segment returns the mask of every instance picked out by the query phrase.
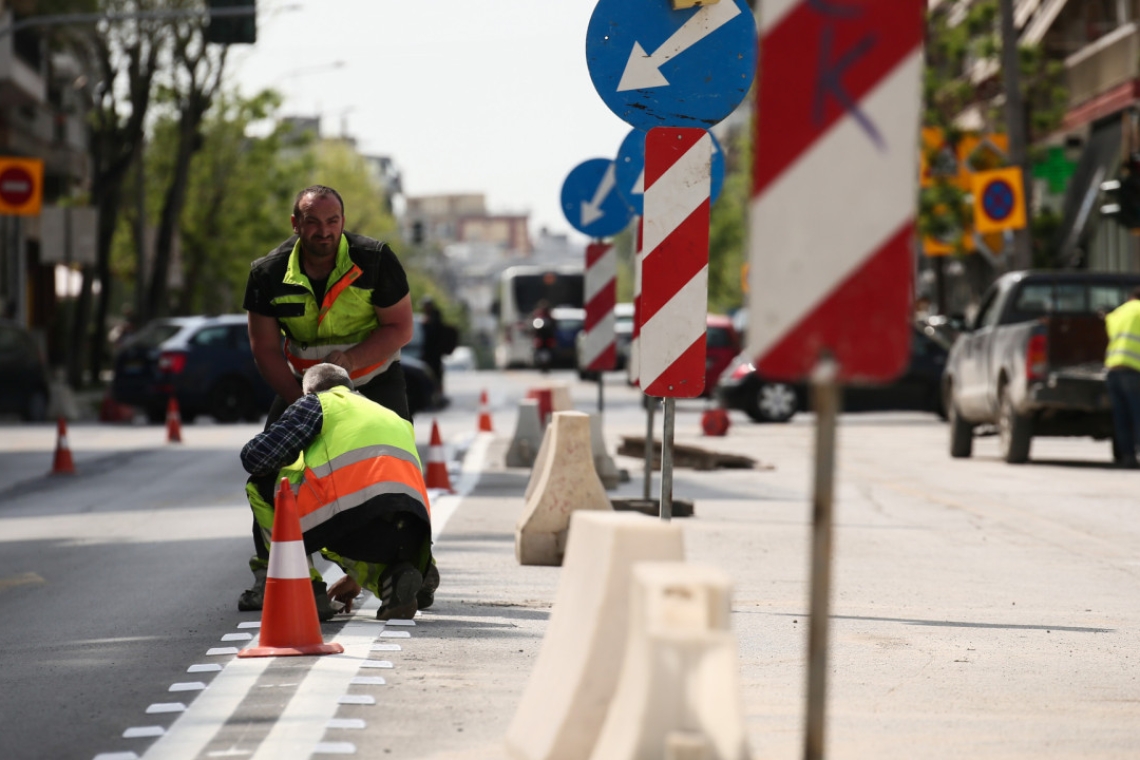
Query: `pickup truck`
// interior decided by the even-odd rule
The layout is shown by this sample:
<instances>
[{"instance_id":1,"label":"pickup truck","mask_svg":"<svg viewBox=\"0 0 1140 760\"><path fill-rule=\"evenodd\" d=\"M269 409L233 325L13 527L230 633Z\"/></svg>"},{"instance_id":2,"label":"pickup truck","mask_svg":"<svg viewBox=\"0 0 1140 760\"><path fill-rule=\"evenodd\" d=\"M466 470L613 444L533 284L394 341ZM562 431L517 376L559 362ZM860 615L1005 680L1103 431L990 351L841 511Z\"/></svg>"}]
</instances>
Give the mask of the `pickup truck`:
<instances>
[{"instance_id":1,"label":"pickup truck","mask_svg":"<svg viewBox=\"0 0 1140 760\"><path fill-rule=\"evenodd\" d=\"M1103 361L1107 340L1103 316L1128 299L1131 291L1140 284L1140 274L1057 271L1022 271L1003 274L984 294L975 317L952 346L943 375L943 396L949 419L951 457L970 457L976 428L996 426L1002 459L1010 463L1028 462L1033 436L1090 436L1097 440L1113 438L1111 407L1106 388Z\"/></svg>"}]
</instances>

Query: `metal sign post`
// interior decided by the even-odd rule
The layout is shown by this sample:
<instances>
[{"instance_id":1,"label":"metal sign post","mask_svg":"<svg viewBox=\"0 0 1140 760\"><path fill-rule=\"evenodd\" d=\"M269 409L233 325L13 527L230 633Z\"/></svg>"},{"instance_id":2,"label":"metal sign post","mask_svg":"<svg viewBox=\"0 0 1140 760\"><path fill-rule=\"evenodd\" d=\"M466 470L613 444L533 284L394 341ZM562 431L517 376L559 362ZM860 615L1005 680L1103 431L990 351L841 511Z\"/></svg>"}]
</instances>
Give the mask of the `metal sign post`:
<instances>
[{"instance_id":1,"label":"metal sign post","mask_svg":"<svg viewBox=\"0 0 1140 760\"><path fill-rule=\"evenodd\" d=\"M820 359L812 376L813 409L816 413L816 439L814 473L810 606L807 691L807 706L804 760L819 760L823 757L825 717L833 521L833 496L835 461L835 434L839 402L838 366L828 353Z\"/></svg>"}]
</instances>

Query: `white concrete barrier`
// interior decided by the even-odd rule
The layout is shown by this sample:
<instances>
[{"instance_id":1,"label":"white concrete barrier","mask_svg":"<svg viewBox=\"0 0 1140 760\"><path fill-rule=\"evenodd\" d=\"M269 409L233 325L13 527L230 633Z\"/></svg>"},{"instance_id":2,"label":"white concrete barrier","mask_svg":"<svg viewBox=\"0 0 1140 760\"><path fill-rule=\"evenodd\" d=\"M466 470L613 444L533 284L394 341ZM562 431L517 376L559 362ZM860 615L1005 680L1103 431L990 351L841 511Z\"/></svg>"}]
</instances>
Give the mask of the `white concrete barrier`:
<instances>
[{"instance_id":1,"label":"white concrete barrier","mask_svg":"<svg viewBox=\"0 0 1140 760\"><path fill-rule=\"evenodd\" d=\"M626 631L630 607L631 569L636 562L683 559L682 533L678 524L638 514L581 511L574 513L561 579L539 655L505 740L509 755L516 760L587 760L600 731L620 674L626 649Z\"/></svg>"},{"instance_id":2,"label":"white concrete barrier","mask_svg":"<svg viewBox=\"0 0 1140 760\"><path fill-rule=\"evenodd\" d=\"M602 419L600 414L591 414L590 418L591 452L596 472L604 487L608 490L616 489L621 481L621 476L613 460L609 455L606 449L602 428Z\"/></svg>"},{"instance_id":3,"label":"white concrete barrier","mask_svg":"<svg viewBox=\"0 0 1140 760\"><path fill-rule=\"evenodd\" d=\"M543 438L543 432L538 409L538 401L534 399L522 399L519 403L519 408L514 435L505 458L505 464L509 467L532 467L536 460L537 454Z\"/></svg>"},{"instance_id":4,"label":"white concrete barrier","mask_svg":"<svg viewBox=\"0 0 1140 760\"><path fill-rule=\"evenodd\" d=\"M643 758L699 758L703 760L747 760L749 754L743 718L736 640L730 629L731 580L724 572L711 567L680 562L643 562L633 566L629 624L622 673L590 760L631 760Z\"/></svg>"},{"instance_id":5,"label":"white concrete barrier","mask_svg":"<svg viewBox=\"0 0 1140 760\"><path fill-rule=\"evenodd\" d=\"M568 385L563 384L550 384L551 396L552 414L561 411L572 411L574 407L571 398Z\"/></svg>"},{"instance_id":6,"label":"white concrete barrier","mask_svg":"<svg viewBox=\"0 0 1140 760\"><path fill-rule=\"evenodd\" d=\"M589 416L582 412L554 412L540 451L540 456L530 481L524 508L516 527L516 557L522 565L561 565L566 547L571 513L578 510L613 510L604 488L594 469L590 443Z\"/></svg>"}]
</instances>

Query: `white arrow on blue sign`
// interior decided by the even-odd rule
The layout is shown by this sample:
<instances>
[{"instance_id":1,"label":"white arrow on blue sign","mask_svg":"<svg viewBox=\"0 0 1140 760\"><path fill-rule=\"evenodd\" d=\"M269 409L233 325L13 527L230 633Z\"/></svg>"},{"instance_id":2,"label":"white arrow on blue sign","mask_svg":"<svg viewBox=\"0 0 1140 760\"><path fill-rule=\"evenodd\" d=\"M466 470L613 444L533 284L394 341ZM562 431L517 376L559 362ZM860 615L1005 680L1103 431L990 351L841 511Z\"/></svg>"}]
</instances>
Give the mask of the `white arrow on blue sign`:
<instances>
[{"instance_id":1,"label":"white arrow on blue sign","mask_svg":"<svg viewBox=\"0 0 1140 760\"><path fill-rule=\"evenodd\" d=\"M571 170L563 184L561 194L562 209L571 226L580 232L594 238L604 238L621 232L628 224L632 216L632 211L616 187L616 167L612 160L596 157L583 162Z\"/></svg>"},{"instance_id":2,"label":"white arrow on blue sign","mask_svg":"<svg viewBox=\"0 0 1140 760\"><path fill-rule=\"evenodd\" d=\"M586 51L589 74L601 98L614 113L635 128L646 130L659 126L708 128L726 118L744 99L756 74L757 34L754 16L744 0L724 0L708 5L674 11L671 0L599 0L588 25Z\"/></svg>"},{"instance_id":3,"label":"white arrow on blue sign","mask_svg":"<svg viewBox=\"0 0 1140 760\"><path fill-rule=\"evenodd\" d=\"M635 215L643 215L645 146L646 132L633 128L622 142L615 160L617 188ZM716 137L710 131L709 135L712 139L711 186L710 202L716 202L723 185L725 176L725 161L723 152Z\"/></svg>"}]
</instances>

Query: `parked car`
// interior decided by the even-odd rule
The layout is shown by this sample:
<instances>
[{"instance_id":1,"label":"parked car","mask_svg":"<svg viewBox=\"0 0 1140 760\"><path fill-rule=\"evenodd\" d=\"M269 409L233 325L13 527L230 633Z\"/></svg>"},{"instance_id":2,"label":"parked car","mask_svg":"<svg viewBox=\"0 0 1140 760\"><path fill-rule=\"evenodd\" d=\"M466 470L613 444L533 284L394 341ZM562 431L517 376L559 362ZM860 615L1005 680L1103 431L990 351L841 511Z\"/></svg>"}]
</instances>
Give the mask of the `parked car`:
<instances>
[{"instance_id":1,"label":"parked car","mask_svg":"<svg viewBox=\"0 0 1140 760\"><path fill-rule=\"evenodd\" d=\"M842 388L842 410L846 412L896 410L929 411L945 417L941 392L941 378L947 359L948 347L940 334L932 328L916 324L912 328L912 349L908 366L900 377L886 385L849 385ZM788 422L798 411L810 409L809 392L806 383L785 383L764 378L756 370L751 357L741 354L721 376L716 387L716 397L723 408L743 410L755 422Z\"/></svg>"},{"instance_id":2,"label":"parked car","mask_svg":"<svg viewBox=\"0 0 1140 760\"><path fill-rule=\"evenodd\" d=\"M181 419L189 423L200 414L209 415L219 422L255 421L266 413L275 395L256 367L249 342L246 314L160 318L152 321L126 339L115 357L112 396L117 402L141 408L151 422L158 423L165 419L169 396L177 397Z\"/></svg>"},{"instance_id":3,"label":"parked car","mask_svg":"<svg viewBox=\"0 0 1140 760\"><path fill-rule=\"evenodd\" d=\"M550 366L557 368L575 368L577 364L577 339L584 326L585 320L585 312L582 308L561 306L551 309L551 318L554 324L552 344L549 348L550 352Z\"/></svg>"},{"instance_id":4,"label":"parked car","mask_svg":"<svg viewBox=\"0 0 1140 760\"><path fill-rule=\"evenodd\" d=\"M38 343L32 333L16 322L0 319L0 413L19 415L24 421L42 421L46 419L49 400L49 385L46 364Z\"/></svg>"},{"instance_id":5,"label":"parked car","mask_svg":"<svg viewBox=\"0 0 1140 760\"><path fill-rule=\"evenodd\" d=\"M1113 427L1103 362L1108 340L1103 315L1128 299L1130 291L1140 285L1140 274L1021 270L1001 276L984 295L974 320L955 342L946 367L943 391L950 418L950 455L958 458L971 456L975 427L989 424L997 428L1002 459L1012 464L1028 461L1033 436L1083 436L1112 440Z\"/></svg>"},{"instance_id":6,"label":"parked car","mask_svg":"<svg viewBox=\"0 0 1140 760\"><path fill-rule=\"evenodd\" d=\"M728 316L709 314L706 319L706 376L703 397L713 397L717 381L741 350L741 338L735 327L732 319Z\"/></svg>"},{"instance_id":7,"label":"parked car","mask_svg":"<svg viewBox=\"0 0 1140 760\"><path fill-rule=\"evenodd\" d=\"M409 343L402 348L400 362L405 375L406 393L408 398L409 410L413 417L420 412L437 410L444 407L444 396L440 381L433 370L422 360L422 356L424 336L422 322L417 314L414 320L413 335Z\"/></svg>"}]
</instances>

